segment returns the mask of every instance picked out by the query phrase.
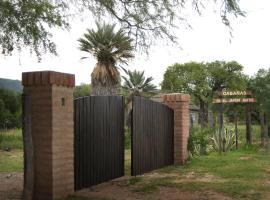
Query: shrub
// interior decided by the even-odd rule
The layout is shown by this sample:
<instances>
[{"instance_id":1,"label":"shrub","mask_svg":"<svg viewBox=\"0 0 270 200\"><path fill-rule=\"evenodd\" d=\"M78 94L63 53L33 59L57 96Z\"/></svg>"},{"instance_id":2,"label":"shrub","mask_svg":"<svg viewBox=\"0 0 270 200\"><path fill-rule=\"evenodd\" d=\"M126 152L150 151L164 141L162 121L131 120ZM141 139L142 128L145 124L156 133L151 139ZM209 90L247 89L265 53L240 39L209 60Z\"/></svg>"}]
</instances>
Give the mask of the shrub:
<instances>
[{"instance_id":1,"label":"shrub","mask_svg":"<svg viewBox=\"0 0 270 200\"><path fill-rule=\"evenodd\" d=\"M202 128L198 126L196 126L192 128L191 127L190 134L188 141L188 149L191 155L191 156L198 155L204 155L208 153L209 149L209 137L212 130L213 129L205 128L202 129Z\"/></svg>"}]
</instances>

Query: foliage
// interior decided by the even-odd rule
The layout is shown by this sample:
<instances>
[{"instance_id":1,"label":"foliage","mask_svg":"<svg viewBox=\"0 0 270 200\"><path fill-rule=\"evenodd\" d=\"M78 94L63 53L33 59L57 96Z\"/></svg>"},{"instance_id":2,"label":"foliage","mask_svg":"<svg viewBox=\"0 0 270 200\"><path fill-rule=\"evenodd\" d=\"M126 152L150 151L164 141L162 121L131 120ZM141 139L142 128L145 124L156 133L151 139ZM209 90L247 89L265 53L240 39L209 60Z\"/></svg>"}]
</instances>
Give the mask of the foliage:
<instances>
[{"instance_id":1,"label":"foliage","mask_svg":"<svg viewBox=\"0 0 270 200\"><path fill-rule=\"evenodd\" d=\"M211 131L211 129L207 128L203 128L203 129L197 126L195 126L191 128L190 133L188 140L188 150L193 158L196 155L204 155L208 153L209 153L209 138Z\"/></svg>"},{"instance_id":2,"label":"foliage","mask_svg":"<svg viewBox=\"0 0 270 200\"><path fill-rule=\"evenodd\" d=\"M127 60L134 57L133 52L134 47L132 45L132 39L126 35L123 29L119 29L118 31L115 31L115 24L113 25L103 23L103 24L96 23L97 30L91 29L87 29L87 33L84 34L83 37L78 40L80 44L80 50L89 53L95 57L100 64L106 64L104 65L111 64L115 66L116 62L127 64Z\"/></svg>"},{"instance_id":3,"label":"foliage","mask_svg":"<svg viewBox=\"0 0 270 200\"><path fill-rule=\"evenodd\" d=\"M126 74L126 77L124 76L121 77L125 80L122 87L125 93L127 93L129 97L138 96L149 96L155 94L157 90L155 85L150 82L154 81L152 77L147 77L147 79L144 75L144 71L138 71L136 70L132 71L128 70L124 70Z\"/></svg>"},{"instance_id":4,"label":"foliage","mask_svg":"<svg viewBox=\"0 0 270 200\"><path fill-rule=\"evenodd\" d=\"M229 151L234 147L235 143L235 134L232 129L229 130L223 127L222 129L217 129L214 133L212 138L211 139L213 144L213 148L217 151L221 153L221 152L225 152Z\"/></svg>"},{"instance_id":5,"label":"foliage","mask_svg":"<svg viewBox=\"0 0 270 200\"><path fill-rule=\"evenodd\" d=\"M75 86L73 94L74 98L82 97L84 96L88 96L90 94L91 90L91 85L89 84L82 83L81 85L77 86Z\"/></svg>"},{"instance_id":6,"label":"foliage","mask_svg":"<svg viewBox=\"0 0 270 200\"><path fill-rule=\"evenodd\" d=\"M21 94L7 89L0 88L0 129L7 128L17 128L21 127Z\"/></svg>"},{"instance_id":7,"label":"foliage","mask_svg":"<svg viewBox=\"0 0 270 200\"><path fill-rule=\"evenodd\" d=\"M106 17L110 17L124 28L126 32L128 32L131 37L135 39L135 45L145 49L149 48L149 46L159 39L166 39L176 44L177 38L173 32L181 25L183 25L188 28L190 25L186 17L184 10L190 8L198 14L202 14L203 10L208 6L214 6L210 2L202 0L196 0L192 1L184 0L178 1L180 0L158 0L154 1L150 0L139 1L121 0L82 0L84 6L90 10L96 18L100 19ZM244 16L244 12L240 8L237 0L223 0L219 1L213 1L217 6L220 11L221 20L226 26L230 27L230 21L228 16L232 15L236 17L240 16Z\"/></svg>"},{"instance_id":8,"label":"foliage","mask_svg":"<svg viewBox=\"0 0 270 200\"><path fill-rule=\"evenodd\" d=\"M259 69L255 76L251 77L251 78L249 81L249 88L252 92L254 96L257 100L258 101L258 105L262 110L266 111L270 109L270 102L269 98L270 92L270 69L267 70L263 69Z\"/></svg>"},{"instance_id":9,"label":"foliage","mask_svg":"<svg viewBox=\"0 0 270 200\"><path fill-rule=\"evenodd\" d=\"M216 62L206 63L207 64L201 63L192 62L181 64L177 63L171 66L169 66L164 75L164 78L161 85L162 89L167 91L187 93L191 95L195 102L200 105L201 120L203 125L207 124L208 114L208 110L213 98L216 94L216 92L225 89L241 89L245 88L246 84L246 78L242 72L243 68L240 64L234 61L229 62L219 61L214 61Z\"/></svg>"},{"instance_id":10,"label":"foliage","mask_svg":"<svg viewBox=\"0 0 270 200\"><path fill-rule=\"evenodd\" d=\"M3 55L10 55L14 49L20 50L26 46L30 47L30 50L35 52L40 60L42 53L47 51L51 53L56 54L56 46L51 40L52 35L49 30L50 28L55 27L69 27L65 19L65 12L63 12L67 7L66 3L61 1L39 0L32 1L18 0L13 0L9 1L3 0L5 1L0 1L0 47Z\"/></svg>"},{"instance_id":11,"label":"foliage","mask_svg":"<svg viewBox=\"0 0 270 200\"><path fill-rule=\"evenodd\" d=\"M124 33L123 29L119 29L118 31L115 31L115 25L105 24L104 22L101 26L99 23L96 23L97 27L97 30L92 29L88 29L84 36L78 40L80 44L80 50L89 53L95 57L98 62L91 75L92 93L94 95L117 95L120 82L120 75L116 65L118 63L122 63L127 64L128 60L134 57L133 52L134 48L132 45L132 39Z\"/></svg>"},{"instance_id":12,"label":"foliage","mask_svg":"<svg viewBox=\"0 0 270 200\"><path fill-rule=\"evenodd\" d=\"M188 28L190 25L186 16L185 9L190 8L200 15L208 7L213 7L212 3L201 0L193 0L192 2L185 0L158 0L154 1L150 0L139 1L121 0L79 0L75 1L61 0L54 1L52 0L37 0L33 1L17 0L5 0L0 2L0 45L3 53L9 55L15 49L21 50L26 46L30 47L31 52L34 51L40 60L42 52L48 52L56 54L56 47L55 43L51 41L52 34L49 30L54 27L61 28L69 28L67 21L77 12L77 7L80 11L90 11L95 20L100 21L100 19L109 18L121 26L129 36L135 40L135 45L146 51L157 39L166 39L176 44L176 37L174 32L181 24ZM213 4L220 10L220 16L223 23L230 28L231 15L232 17L244 16L244 12L239 7L239 0L212 0Z\"/></svg>"}]
</instances>

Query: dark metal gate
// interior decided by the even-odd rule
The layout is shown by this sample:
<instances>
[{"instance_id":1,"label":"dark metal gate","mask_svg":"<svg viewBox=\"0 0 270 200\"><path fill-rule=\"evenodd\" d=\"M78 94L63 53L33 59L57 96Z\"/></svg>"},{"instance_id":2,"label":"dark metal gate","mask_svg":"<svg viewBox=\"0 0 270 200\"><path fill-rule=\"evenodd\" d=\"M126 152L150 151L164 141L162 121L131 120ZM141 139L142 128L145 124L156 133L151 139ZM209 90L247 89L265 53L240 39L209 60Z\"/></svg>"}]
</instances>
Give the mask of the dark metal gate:
<instances>
[{"instance_id":1,"label":"dark metal gate","mask_svg":"<svg viewBox=\"0 0 270 200\"><path fill-rule=\"evenodd\" d=\"M132 129L131 133L132 145L132 162L131 175L139 175L164 166L173 164L173 133L174 113L172 109L163 104L156 102L150 100L145 98L139 97L133 97Z\"/></svg>"},{"instance_id":2,"label":"dark metal gate","mask_svg":"<svg viewBox=\"0 0 270 200\"><path fill-rule=\"evenodd\" d=\"M75 131L74 142L74 148L75 154L74 162L75 188L76 190L87 187L113 179L124 175L124 105L123 98L118 96L89 96L80 98L74 100L74 127Z\"/></svg>"}]
</instances>

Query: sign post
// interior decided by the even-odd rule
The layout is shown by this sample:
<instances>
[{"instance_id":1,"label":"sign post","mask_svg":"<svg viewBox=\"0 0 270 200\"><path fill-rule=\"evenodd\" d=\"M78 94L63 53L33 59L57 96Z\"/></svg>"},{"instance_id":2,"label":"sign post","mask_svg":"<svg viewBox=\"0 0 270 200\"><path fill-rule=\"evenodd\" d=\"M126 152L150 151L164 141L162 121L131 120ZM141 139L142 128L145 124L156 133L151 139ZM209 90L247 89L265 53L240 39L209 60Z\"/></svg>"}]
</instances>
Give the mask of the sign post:
<instances>
[{"instance_id":1,"label":"sign post","mask_svg":"<svg viewBox=\"0 0 270 200\"><path fill-rule=\"evenodd\" d=\"M218 94L219 98L213 99L213 103L216 104L220 104L220 130L223 126L223 109L224 103L246 103L249 105L246 105L246 139L248 144L252 144L252 138L251 119L251 104L249 103L253 103L257 102L255 98L249 97L248 98L245 96L250 96L252 95L251 91L219 91ZM238 120L237 113L234 113L235 122L236 140L236 148L238 148ZM245 97L227 98L223 98L226 97L230 97L233 96L243 96Z\"/></svg>"}]
</instances>

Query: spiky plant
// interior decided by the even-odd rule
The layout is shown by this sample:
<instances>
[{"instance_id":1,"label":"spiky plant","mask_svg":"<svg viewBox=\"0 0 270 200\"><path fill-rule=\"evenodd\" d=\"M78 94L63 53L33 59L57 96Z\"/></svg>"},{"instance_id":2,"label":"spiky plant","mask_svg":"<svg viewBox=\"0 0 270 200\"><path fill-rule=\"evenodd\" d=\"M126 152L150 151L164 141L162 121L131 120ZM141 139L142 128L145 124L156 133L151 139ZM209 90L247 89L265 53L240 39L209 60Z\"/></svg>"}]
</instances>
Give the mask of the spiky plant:
<instances>
[{"instance_id":1,"label":"spiky plant","mask_svg":"<svg viewBox=\"0 0 270 200\"><path fill-rule=\"evenodd\" d=\"M87 29L87 32L78 40L80 44L80 50L89 53L97 59L97 63L91 75L91 84L92 86L91 95L115 95L119 93L120 85L120 74L117 67L117 64L126 64L130 59L134 57L133 50L134 52L134 48L132 45L132 39L126 35L122 28L115 32L115 24L112 25L103 23L103 24L96 23L97 30L91 29Z\"/></svg>"},{"instance_id":2,"label":"spiky plant","mask_svg":"<svg viewBox=\"0 0 270 200\"><path fill-rule=\"evenodd\" d=\"M215 131L212 138L209 138L212 140L213 144L213 148L220 153L222 152L226 152L231 150L235 144L235 134L233 130L227 130L226 128L222 127L222 129L219 129Z\"/></svg>"},{"instance_id":3,"label":"spiky plant","mask_svg":"<svg viewBox=\"0 0 270 200\"><path fill-rule=\"evenodd\" d=\"M148 96L156 93L156 86L151 83L153 80L153 78L151 77L147 77L147 79L144 75L144 71L138 71L136 70L132 71L128 70L124 70L127 76L122 76L123 80L124 78L124 83L122 87L124 91L128 93L128 96L132 98L134 96Z\"/></svg>"},{"instance_id":4,"label":"spiky plant","mask_svg":"<svg viewBox=\"0 0 270 200\"><path fill-rule=\"evenodd\" d=\"M125 80L122 87L124 92L127 97L126 106L127 121L126 122L128 127L130 126L131 114L132 104L131 104L133 96L150 96L156 93L157 90L155 85L152 84L153 78L151 77L147 77L147 79L144 75L144 71L139 71L135 70L133 71L122 69L125 71L126 75L121 77Z\"/></svg>"}]
</instances>

